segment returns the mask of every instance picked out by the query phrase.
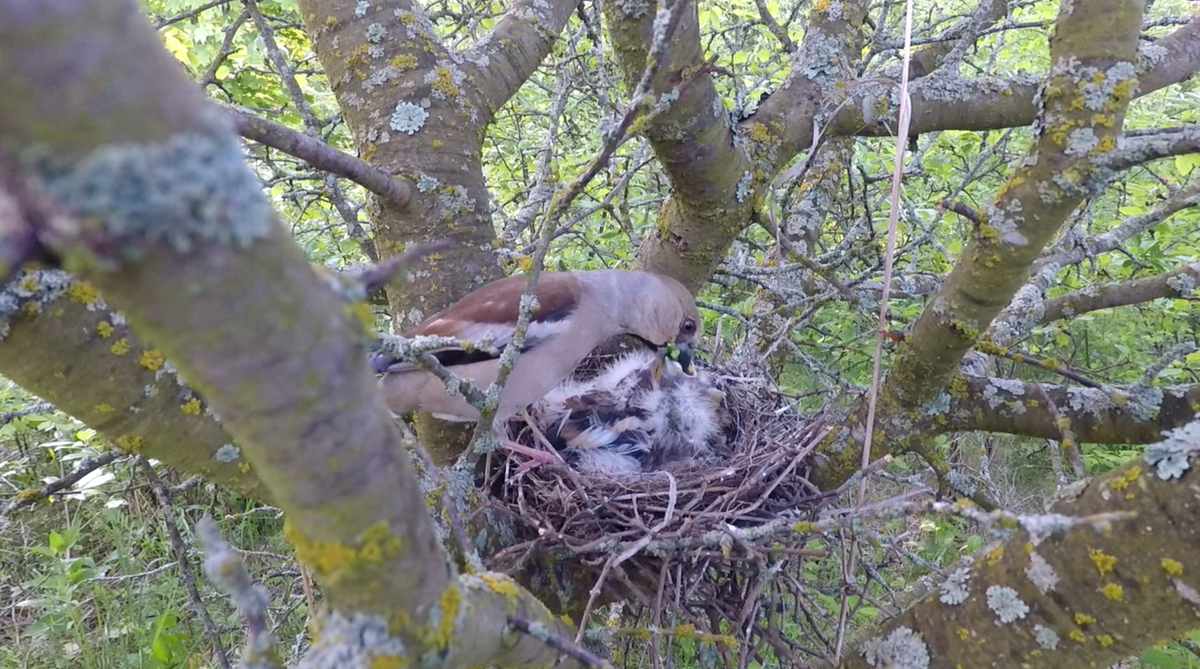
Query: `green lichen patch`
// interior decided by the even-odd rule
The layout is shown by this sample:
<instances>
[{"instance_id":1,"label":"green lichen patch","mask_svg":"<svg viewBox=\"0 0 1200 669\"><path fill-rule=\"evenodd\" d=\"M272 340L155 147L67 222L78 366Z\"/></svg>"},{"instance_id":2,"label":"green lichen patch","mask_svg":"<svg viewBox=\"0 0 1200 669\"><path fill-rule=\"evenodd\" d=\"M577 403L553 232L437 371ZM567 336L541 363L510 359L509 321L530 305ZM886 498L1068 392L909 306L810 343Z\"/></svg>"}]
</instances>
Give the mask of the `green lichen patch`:
<instances>
[{"instance_id":1,"label":"green lichen patch","mask_svg":"<svg viewBox=\"0 0 1200 669\"><path fill-rule=\"evenodd\" d=\"M219 243L243 248L269 234L274 214L257 178L243 160L240 144L223 119L215 116L210 128L172 135L158 142L104 145L72 163L48 154L26 156L24 161L31 172L40 176L47 191L74 215L82 229L77 231L78 240L88 245L92 255L102 267L139 260L151 245L165 244L184 254L200 243Z\"/></svg>"}]
</instances>

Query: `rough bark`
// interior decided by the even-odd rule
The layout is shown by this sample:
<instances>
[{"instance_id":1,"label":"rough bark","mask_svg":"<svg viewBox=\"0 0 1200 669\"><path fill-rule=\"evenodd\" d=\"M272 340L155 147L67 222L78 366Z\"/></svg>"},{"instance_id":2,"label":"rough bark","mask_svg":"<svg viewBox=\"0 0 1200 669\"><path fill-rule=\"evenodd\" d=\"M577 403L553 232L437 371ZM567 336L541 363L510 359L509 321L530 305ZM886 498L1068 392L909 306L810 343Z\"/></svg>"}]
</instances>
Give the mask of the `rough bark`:
<instances>
[{"instance_id":1,"label":"rough bark","mask_svg":"<svg viewBox=\"0 0 1200 669\"><path fill-rule=\"evenodd\" d=\"M1041 540L1037 533L1054 525L1054 516L1031 517L1012 536L958 567L971 570L961 585L943 585L866 637L857 652L847 653L839 667L895 667L899 669L934 669L985 666L1053 666L1068 669L1109 666L1156 642L1194 629L1200 606L1200 529L1195 521L1200 511L1200 468L1194 460L1200 452L1200 421L1185 427L1170 444L1181 451L1192 450L1189 468L1186 453L1178 477L1162 478L1169 468L1140 459L1066 491L1049 511L1071 516L1127 512L1133 517L1096 532L1083 528Z\"/></svg>"},{"instance_id":2,"label":"rough bark","mask_svg":"<svg viewBox=\"0 0 1200 669\"><path fill-rule=\"evenodd\" d=\"M18 275L0 294L5 295L7 333L0 344L0 367L6 377L97 431L120 448L165 462L180 471L201 475L208 481L264 501L270 501L269 492L243 458L234 457L236 447L225 447L232 442L205 403L183 384L161 352L143 343L124 322L124 317L108 308L92 285L56 269Z\"/></svg>"},{"instance_id":3,"label":"rough bark","mask_svg":"<svg viewBox=\"0 0 1200 669\"><path fill-rule=\"evenodd\" d=\"M944 469L936 452L911 428L914 419L937 398L959 366L959 361L1028 280L1031 265L1080 201L1104 180L1103 157L1115 148L1126 109L1138 85L1134 60L1143 9L1142 3L1114 0L1075 8L1063 5L1050 40L1051 73L1042 88L1036 140L1026 157L982 213L987 216L936 295L899 346L880 393L876 430L882 438L872 440L893 454L915 449L937 469ZM824 487L844 479L858 468L859 449L835 445L855 443L864 436L860 424L849 428L832 443L818 485Z\"/></svg>"},{"instance_id":4,"label":"rough bark","mask_svg":"<svg viewBox=\"0 0 1200 669\"><path fill-rule=\"evenodd\" d=\"M912 108L910 135L943 130L990 130L1030 125L1039 115L1036 93L1046 83L1041 77L1028 77L1005 80L993 77L967 79L941 74L922 78L911 86ZM1200 69L1200 16L1141 50L1136 96L1142 96L1188 79ZM876 104L847 105L838 114L832 129L833 133L863 136L892 136L897 123L898 106L890 100L890 90L872 83L870 90ZM863 108L872 110L869 117L864 115Z\"/></svg>"},{"instance_id":5,"label":"rough bark","mask_svg":"<svg viewBox=\"0 0 1200 669\"><path fill-rule=\"evenodd\" d=\"M549 663L557 653L529 635L511 639L507 615L515 613L563 633L563 624L510 580L494 574L453 578L397 430L375 389L361 348L362 323L312 267L275 215L224 117L185 79L134 2L70 0L37 3L0 1L0 60L11 65L0 72L0 92L22 94L23 104L0 108L0 147L16 156L62 208L64 214L38 222L40 238L68 269L93 282L136 328L180 366L180 375L203 392L287 517L287 532L302 559L321 581L334 614L325 620L325 639L313 649L404 667L434 656L447 667ZM352 632L375 625L374 635ZM62 133L75 120L84 126Z\"/></svg>"},{"instance_id":6,"label":"rough bark","mask_svg":"<svg viewBox=\"0 0 1200 669\"><path fill-rule=\"evenodd\" d=\"M328 78L360 155L372 165L417 186L405 201L379 198L372 203L376 246L382 259L404 250L410 244L450 237L456 244L414 266L413 280L401 289L388 289L389 307L396 332L411 327L486 282L503 275L492 248L495 237L482 165L482 142L492 117L544 58L575 7L572 0L516 1L492 32L463 54L450 49L437 38L420 7L412 2L367 3L361 12L360 5L326 0L300 0L299 5L320 62ZM419 415L417 431L437 462L450 462L465 445L466 430Z\"/></svg>"},{"instance_id":7,"label":"rough bark","mask_svg":"<svg viewBox=\"0 0 1200 669\"><path fill-rule=\"evenodd\" d=\"M1078 442L1101 444L1147 444L1162 438L1162 434L1191 422L1200 404L1200 384L1162 387L1115 387L1100 389L959 375L952 381L942 406L926 415L922 425L931 433L981 431L1062 440L1058 418L1065 418ZM1046 404L1053 403L1053 410Z\"/></svg>"}]
</instances>

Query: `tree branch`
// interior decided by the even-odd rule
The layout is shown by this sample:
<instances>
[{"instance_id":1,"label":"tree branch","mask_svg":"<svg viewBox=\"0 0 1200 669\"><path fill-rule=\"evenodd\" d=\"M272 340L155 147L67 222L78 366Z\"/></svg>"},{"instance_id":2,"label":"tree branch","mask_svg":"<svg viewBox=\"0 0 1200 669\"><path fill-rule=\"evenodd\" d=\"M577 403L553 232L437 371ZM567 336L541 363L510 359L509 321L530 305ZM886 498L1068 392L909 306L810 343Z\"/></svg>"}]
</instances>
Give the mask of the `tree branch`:
<instances>
[{"instance_id":1,"label":"tree branch","mask_svg":"<svg viewBox=\"0 0 1200 669\"><path fill-rule=\"evenodd\" d=\"M885 403L914 408L930 400L943 388L963 355L1025 282L1034 258L1096 181L1096 158L1114 147L1136 82L1133 63L1141 19L1141 4L1111 0L1110 4L1089 5L1086 11L1072 12L1068 6L1060 12L1051 45L1052 74L1042 95L1045 103L1038 140L1003 189L985 209L988 224L981 226L929 307L925 309L898 351L884 387ZM1072 109L1072 101L1089 95L1083 110ZM1093 70L1104 84L1098 89L1091 78Z\"/></svg>"},{"instance_id":2,"label":"tree branch","mask_svg":"<svg viewBox=\"0 0 1200 669\"><path fill-rule=\"evenodd\" d=\"M26 165L74 219L44 233L57 257L96 284L204 393L289 518L285 529L302 561L316 569L333 610L314 645L314 664L351 657L414 665L434 655L446 667L551 663L556 653L533 639L507 639L509 613L566 634L566 625L509 579L495 573L451 579L439 540L397 429L376 390L360 348L361 326L336 292L316 274L272 210L226 119L185 79L133 1L56 0L57 12L16 0L2 0L0 10L0 93L23 92L22 104L0 107L5 145L21 152L36 147L41 160ZM105 80L103 90L88 84Z\"/></svg>"},{"instance_id":3,"label":"tree branch","mask_svg":"<svg viewBox=\"0 0 1200 669\"><path fill-rule=\"evenodd\" d=\"M1166 431L1177 428L1191 421L1196 412L1193 407L1200 403L1200 384L1164 387L1132 386L1097 389L984 377L960 376L950 385L948 409L943 413L937 410L928 426L937 432L983 431L1059 440L1059 427L1052 412L1044 403L1042 392L1068 421L1079 442L1105 444L1146 444L1159 440Z\"/></svg>"},{"instance_id":4,"label":"tree branch","mask_svg":"<svg viewBox=\"0 0 1200 669\"><path fill-rule=\"evenodd\" d=\"M1163 158L1200 152L1200 123L1181 126L1133 131L1124 134L1119 140L1117 145L1118 149L1106 163L1107 167L1115 172L1123 171L1132 167Z\"/></svg>"},{"instance_id":5,"label":"tree branch","mask_svg":"<svg viewBox=\"0 0 1200 669\"><path fill-rule=\"evenodd\" d=\"M876 630L864 628L856 635L863 643L837 666L850 669L908 666L981 666L1003 656L1015 662L1075 669L1112 665L1160 639L1185 633L1195 627L1194 612L1199 603L1194 574L1200 570L1200 536L1194 531L1195 503L1192 490L1200 483L1200 467L1195 465L1200 422L1192 422L1135 461L1064 491L1047 515L1031 517L983 556L963 560L936 592L918 588L920 600ZM1092 531L1065 532L1044 539L1044 530L1061 525L1063 516L1080 517L1099 513L1126 513L1132 517Z\"/></svg>"},{"instance_id":6,"label":"tree branch","mask_svg":"<svg viewBox=\"0 0 1200 669\"><path fill-rule=\"evenodd\" d=\"M463 54L466 63L464 67L473 71L475 84L479 91L479 97L486 102L489 109L489 118L508 101L542 63L568 21L579 0L515 0L489 33L482 37Z\"/></svg>"},{"instance_id":7,"label":"tree branch","mask_svg":"<svg viewBox=\"0 0 1200 669\"><path fill-rule=\"evenodd\" d=\"M1037 78L1016 78L1007 80L990 77L963 79L956 76L936 75L918 79L911 85L912 107L910 135L943 130L987 130L1030 125L1038 115L1036 93L1046 82ZM1183 81L1200 71L1200 15L1196 15L1187 25L1141 49L1142 66L1139 70L1137 96L1142 96ZM855 95L868 95L874 101L861 101L841 107L831 128L833 133L863 136L893 136L898 118L898 106L891 101L891 90L875 82L863 81ZM887 105L886 112L864 116L863 109L875 110L881 105Z\"/></svg>"},{"instance_id":8,"label":"tree branch","mask_svg":"<svg viewBox=\"0 0 1200 669\"><path fill-rule=\"evenodd\" d=\"M940 457L911 427L908 417L935 401L958 367L963 356L1027 281L1031 264L1077 205L1104 177L1098 164L1113 147L1122 127L1125 112L1137 84L1134 63L1143 7L1140 2L1105 0L1075 12L1066 4L1059 13L1051 42L1051 74L1044 87L1037 139L1003 188L985 208L986 224L980 226L931 303L927 306L898 348L880 393L878 425L885 433L889 454L915 450L940 472L944 469ZM845 445L821 469L817 485L823 488L842 480L856 469L856 449Z\"/></svg>"},{"instance_id":9,"label":"tree branch","mask_svg":"<svg viewBox=\"0 0 1200 669\"><path fill-rule=\"evenodd\" d=\"M1048 323L1064 318L1071 318L1079 314L1117 307L1139 304L1162 298L1191 296L1200 281L1200 262L1195 262L1158 275L1102 286L1092 286L1061 296L1044 300L1041 322Z\"/></svg>"},{"instance_id":10,"label":"tree branch","mask_svg":"<svg viewBox=\"0 0 1200 669\"><path fill-rule=\"evenodd\" d=\"M355 182L371 192L400 208L406 207L411 197L411 185L398 179L360 159L337 149L314 137L309 136L276 122L259 117L242 110L226 106L227 110L235 125L239 134L246 138L300 159L318 169L327 171Z\"/></svg>"}]
</instances>

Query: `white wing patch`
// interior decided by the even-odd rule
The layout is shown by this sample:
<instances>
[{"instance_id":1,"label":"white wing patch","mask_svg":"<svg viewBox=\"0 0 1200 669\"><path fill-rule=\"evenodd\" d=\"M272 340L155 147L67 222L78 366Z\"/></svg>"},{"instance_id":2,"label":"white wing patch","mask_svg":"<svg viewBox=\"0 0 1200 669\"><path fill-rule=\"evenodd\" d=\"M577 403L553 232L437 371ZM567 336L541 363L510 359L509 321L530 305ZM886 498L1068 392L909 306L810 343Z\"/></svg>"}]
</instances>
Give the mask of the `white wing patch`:
<instances>
[{"instance_id":1,"label":"white wing patch","mask_svg":"<svg viewBox=\"0 0 1200 669\"><path fill-rule=\"evenodd\" d=\"M481 342L486 339L490 339L491 344L498 349L502 349L511 340L515 330L515 324L505 323L467 323L460 326L453 336L465 340L473 342ZM526 344L533 344L564 333L570 329L570 319L552 322L532 321L527 328L525 340ZM444 321L439 320L430 324L430 330L438 331L437 326Z\"/></svg>"}]
</instances>

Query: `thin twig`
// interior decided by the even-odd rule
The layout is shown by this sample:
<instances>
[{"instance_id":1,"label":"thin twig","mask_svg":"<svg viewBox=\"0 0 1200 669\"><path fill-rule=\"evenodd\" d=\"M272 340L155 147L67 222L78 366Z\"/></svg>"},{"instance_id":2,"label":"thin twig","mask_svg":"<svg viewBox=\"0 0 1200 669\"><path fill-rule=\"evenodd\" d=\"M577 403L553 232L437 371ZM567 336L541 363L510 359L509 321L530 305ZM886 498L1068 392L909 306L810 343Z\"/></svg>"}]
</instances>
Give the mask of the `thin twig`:
<instances>
[{"instance_id":1,"label":"thin twig","mask_svg":"<svg viewBox=\"0 0 1200 669\"><path fill-rule=\"evenodd\" d=\"M511 627L542 642L551 648L575 660L585 667L592 669L611 669L614 665L600 657L578 643L574 643L550 632L544 625L537 624L514 615L508 616L508 622Z\"/></svg>"},{"instance_id":2,"label":"thin twig","mask_svg":"<svg viewBox=\"0 0 1200 669\"><path fill-rule=\"evenodd\" d=\"M114 449L98 455L85 458L79 461L71 473L41 487L42 488L23 491L18 493L0 509L0 522L8 517L12 512L33 504L70 487L98 469L123 458L126 454L118 450Z\"/></svg>"},{"instance_id":3,"label":"thin twig","mask_svg":"<svg viewBox=\"0 0 1200 669\"><path fill-rule=\"evenodd\" d=\"M162 513L163 521L179 570L181 579L188 593L189 606L198 617L212 645L218 663L224 669L231 669L227 651L221 639L219 630L210 615L200 594L188 555L188 551L179 530L169 492L147 459L142 456L137 456L137 462L141 467L158 502Z\"/></svg>"}]
</instances>

